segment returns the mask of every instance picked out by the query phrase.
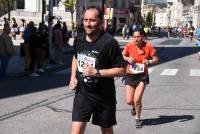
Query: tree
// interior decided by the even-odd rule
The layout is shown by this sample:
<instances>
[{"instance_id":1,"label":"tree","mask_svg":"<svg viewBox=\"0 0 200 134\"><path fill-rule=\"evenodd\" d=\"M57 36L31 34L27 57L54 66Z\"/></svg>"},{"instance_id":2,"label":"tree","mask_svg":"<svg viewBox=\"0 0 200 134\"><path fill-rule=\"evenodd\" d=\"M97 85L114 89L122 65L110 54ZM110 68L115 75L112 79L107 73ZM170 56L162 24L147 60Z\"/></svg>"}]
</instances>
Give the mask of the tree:
<instances>
[{"instance_id":1,"label":"tree","mask_svg":"<svg viewBox=\"0 0 200 134\"><path fill-rule=\"evenodd\" d=\"M151 12L148 12L146 19L146 24L147 26L151 26L152 25L153 17Z\"/></svg>"},{"instance_id":2,"label":"tree","mask_svg":"<svg viewBox=\"0 0 200 134\"><path fill-rule=\"evenodd\" d=\"M12 6L14 2L15 1L17 0L0 0L0 5L2 5L6 10L7 8L8 14L8 20L10 20L10 14L12 7Z\"/></svg>"},{"instance_id":3,"label":"tree","mask_svg":"<svg viewBox=\"0 0 200 134\"><path fill-rule=\"evenodd\" d=\"M64 5L66 9L70 11L71 15L72 31L74 31L74 23L73 16L75 9L75 5L76 7L77 0L65 0Z\"/></svg>"}]
</instances>

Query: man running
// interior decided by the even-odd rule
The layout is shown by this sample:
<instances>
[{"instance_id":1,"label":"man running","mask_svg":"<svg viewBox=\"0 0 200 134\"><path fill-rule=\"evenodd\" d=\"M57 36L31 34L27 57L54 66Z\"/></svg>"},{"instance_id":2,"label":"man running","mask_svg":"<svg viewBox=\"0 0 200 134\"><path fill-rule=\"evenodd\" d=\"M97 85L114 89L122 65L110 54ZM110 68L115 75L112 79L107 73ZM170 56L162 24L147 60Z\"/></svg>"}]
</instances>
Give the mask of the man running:
<instances>
[{"instance_id":1,"label":"man running","mask_svg":"<svg viewBox=\"0 0 200 134\"><path fill-rule=\"evenodd\" d=\"M85 32L78 34L74 42L74 48L75 54L72 61L72 67L70 85L69 85L72 90L76 90L75 95L73 107L72 118L72 123L71 134L83 134L87 123L92 115L92 123L101 127L102 134L114 134L112 126L116 124L116 100L114 80L114 76L122 76L124 73L124 61L121 52L120 48L116 40L109 34L102 31L102 14L100 10L96 7L88 7L84 14L84 18L83 23Z\"/></svg>"}]
</instances>

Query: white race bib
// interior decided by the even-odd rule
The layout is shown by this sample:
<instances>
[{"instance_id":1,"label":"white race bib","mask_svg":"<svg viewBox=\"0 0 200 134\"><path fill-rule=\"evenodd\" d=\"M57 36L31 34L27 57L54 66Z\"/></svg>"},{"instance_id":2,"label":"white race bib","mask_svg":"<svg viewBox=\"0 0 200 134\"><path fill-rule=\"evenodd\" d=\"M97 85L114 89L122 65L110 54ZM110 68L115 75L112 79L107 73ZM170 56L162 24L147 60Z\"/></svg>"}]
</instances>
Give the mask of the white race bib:
<instances>
[{"instance_id":1,"label":"white race bib","mask_svg":"<svg viewBox=\"0 0 200 134\"><path fill-rule=\"evenodd\" d=\"M145 64L135 63L130 66L130 70L133 74L137 74L144 73L145 65L143 65Z\"/></svg>"},{"instance_id":2,"label":"white race bib","mask_svg":"<svg viewBox=\"0 0 200 134\"><path fill-rule=\"evenodd\" d=\"M83 54L78 54L77 57L78 66L78 70L79 72L83 72L83 66L85 65L89 65L95 68L95 65L96 59L92 57L87 56Z\"/></svg>"}]
</instances>

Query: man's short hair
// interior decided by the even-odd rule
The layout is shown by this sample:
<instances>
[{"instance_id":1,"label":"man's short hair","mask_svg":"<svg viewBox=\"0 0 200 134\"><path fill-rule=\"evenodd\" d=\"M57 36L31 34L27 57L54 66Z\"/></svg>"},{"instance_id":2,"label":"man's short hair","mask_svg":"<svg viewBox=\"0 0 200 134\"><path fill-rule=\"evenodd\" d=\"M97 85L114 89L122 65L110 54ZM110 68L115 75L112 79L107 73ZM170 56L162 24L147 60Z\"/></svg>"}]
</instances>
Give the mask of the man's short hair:
<instances>
[{"instance_id":1,"label":"man's short hair","mask_svg":"<svg viewBox=\"0 0 200 134\"><path fill-rule=\"evenodd\" d=\"M94 9L98 11L98 18L101 20L103 20L103 14L102 10L98 7L94 6L89 6L85 9L85 13L87 10Z\"/></svg>"}]
</instances>

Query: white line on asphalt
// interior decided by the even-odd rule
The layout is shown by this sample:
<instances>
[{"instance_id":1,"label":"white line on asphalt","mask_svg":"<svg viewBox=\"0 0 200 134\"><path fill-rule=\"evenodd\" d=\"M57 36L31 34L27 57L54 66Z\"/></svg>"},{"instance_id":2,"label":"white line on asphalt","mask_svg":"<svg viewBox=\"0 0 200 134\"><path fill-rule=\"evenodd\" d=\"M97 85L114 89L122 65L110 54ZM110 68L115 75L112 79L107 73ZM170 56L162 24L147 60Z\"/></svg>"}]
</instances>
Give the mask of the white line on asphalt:
<instances>
[{"instance_id":1,"label":"white line on asphalt","mask_svg":"<svg viewBox=\"0 0 200 134\"><path fill-rule=\"evenodd\" d=\"M200 76L200 69L191 69L190 72L190 76Z\"/></svg>"},{"instance_id":2,"label":"white line on asphalt","mask_svg":"<svg viewBox=\"0 0 200 134\"><path fill-rule=\"evenodd\" d=\"M153 68L148 68L148 73L151 73L153 70Z\"/></svg>"},{"instance_id":3,"label":"white line on asphalt","mask_svg":"<svg viewBox=\"0 0 200 134\"><path fill-rule=\"evenodd\" d=\"M178 70L179 69L166 69L159 75L164 75L173 76L177 74Z\"/></svg>"}]
</instances>

